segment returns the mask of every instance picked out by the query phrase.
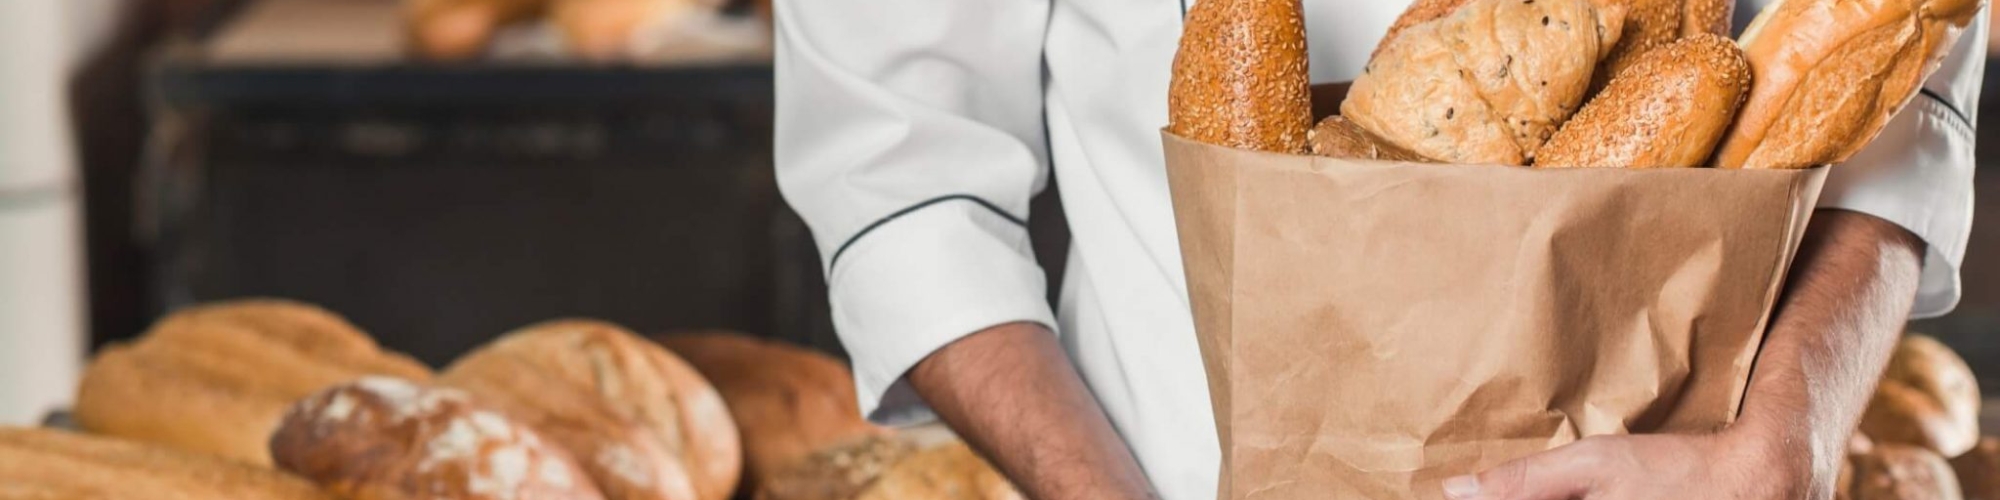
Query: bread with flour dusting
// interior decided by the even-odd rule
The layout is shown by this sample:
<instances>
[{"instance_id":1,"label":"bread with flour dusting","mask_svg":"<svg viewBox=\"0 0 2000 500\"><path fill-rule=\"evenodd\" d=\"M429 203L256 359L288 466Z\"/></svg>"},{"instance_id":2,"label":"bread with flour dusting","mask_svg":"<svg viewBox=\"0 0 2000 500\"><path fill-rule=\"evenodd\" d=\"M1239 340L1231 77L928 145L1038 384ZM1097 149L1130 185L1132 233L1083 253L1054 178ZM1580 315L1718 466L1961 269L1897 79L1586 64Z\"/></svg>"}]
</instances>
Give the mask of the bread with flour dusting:
<instances>
[{"instance_id":1,"label":"bread with flour dusting","mask_svg":"<svg viewBox=\"0 0 2000 500\"><path fill-rule=\"evenodd\" d=\"M408 500L442 498L469 500L600 500L604 498L573 458L562 448L530 428L476 402L462 391L421 385L390 377L370 377L319 392L293 405L270 441L271 454L279 467L311 479L333 493L350 500Z\"/></svg>"}]
</instances>

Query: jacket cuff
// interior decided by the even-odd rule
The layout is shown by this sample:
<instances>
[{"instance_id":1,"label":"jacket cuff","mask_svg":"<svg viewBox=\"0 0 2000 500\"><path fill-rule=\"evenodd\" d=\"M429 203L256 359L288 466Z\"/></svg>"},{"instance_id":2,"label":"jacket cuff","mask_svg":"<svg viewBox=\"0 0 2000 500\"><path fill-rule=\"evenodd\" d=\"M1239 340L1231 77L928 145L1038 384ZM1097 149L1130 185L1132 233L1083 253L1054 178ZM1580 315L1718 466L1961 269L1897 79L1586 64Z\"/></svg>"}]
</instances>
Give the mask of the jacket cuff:
<instances>
[{"instance_id":1,"label":"jacket cuff","mask_svg":"<svg viewBox=\"0 0 2000 500\"><path fill-rule=\"evenodd\" d=\"M1054 316L1045 298L1046 280L1032 253L1026 228L1016 219L973 197L931 201L878 223L849 241L829 261L828 281L834 326L851 358L861 411L871 420L887 425L905 425L930 420L933 416L902 379L906 372L934 351L966 335L998 324L1033 321L1054 329Z\"/></svg>"},{"instance_id":2,"label":"jacket cuff","mask_svg":"<svg viewBox=\"0 0 2000 500\"><path fill-rule=\"evenodd\" d=\"M1819 208L1843 209L1869 214L1897 224L1923 239L1927 245L1918 293L1911 312L1912 320L1942 315L1953 309L1961 296L1959 270L1965 251L1973 210L1974 130L1969 118L1931 94L1919 95L1886 126L1881 135L1847 162L1832 167L1818 203Z\"/></svg>"}]
</instances>

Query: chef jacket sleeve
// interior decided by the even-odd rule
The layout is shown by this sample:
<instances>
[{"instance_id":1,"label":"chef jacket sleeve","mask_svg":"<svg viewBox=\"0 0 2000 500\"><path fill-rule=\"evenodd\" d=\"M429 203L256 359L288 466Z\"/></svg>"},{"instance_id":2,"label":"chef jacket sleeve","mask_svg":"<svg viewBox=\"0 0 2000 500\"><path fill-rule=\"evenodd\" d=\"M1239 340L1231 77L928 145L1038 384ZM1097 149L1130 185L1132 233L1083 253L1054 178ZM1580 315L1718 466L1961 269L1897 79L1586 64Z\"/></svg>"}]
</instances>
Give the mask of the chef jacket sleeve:
<instances>
[{"instance_id":1,"label":"chef jacket sleeve","mask_svg":"<svg viewBox=\"0 0 2000 500\"><path fill-rule=\"evenodd\" d=\"M786 200L809 224L825 267L834 326L850 355L863 414L879 422L898 425L931 417L903 380L904 374L925 356L967 334L1007 322L1034 322L1054 328L1044 276L1031 252L1025 221L1030 198L1044 187L1047 171L1042 89L1042 47L1049 6L1047 0L776 0L776 179Z\"/></svg>"},{"instance_id":2,"label":"chef jacket sleeve","mask_svg":"<svg viewBox=\"0 0 2000 500\"><path fill-rule=\"evenodd\" d=\"M1917 297L1911 312L1913 319L1942 315L1954 308L1961 294L1959 270L1964 257L1974 209L1975 128L1986 57L1988 22L1984 12L1965 30L1940 67L1909 105L1890 121L1879 137L1844 163L1831 167L1818 207L1851 210L1879 217L1909 230L1927 243Z\"/></svg>"}]
</instances>

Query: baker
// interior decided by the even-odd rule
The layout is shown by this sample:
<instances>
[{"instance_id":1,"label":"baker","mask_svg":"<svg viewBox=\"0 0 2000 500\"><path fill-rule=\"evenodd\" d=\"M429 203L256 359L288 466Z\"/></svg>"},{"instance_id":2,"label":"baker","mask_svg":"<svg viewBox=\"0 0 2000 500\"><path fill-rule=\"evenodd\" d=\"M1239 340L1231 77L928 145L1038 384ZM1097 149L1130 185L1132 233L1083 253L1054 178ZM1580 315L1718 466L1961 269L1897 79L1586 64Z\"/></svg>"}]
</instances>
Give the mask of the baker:
<instances>
[{"instance_id":1,"label":"baker","mask_svg":"<svg viewBox=\"0 0 2000 500\"><path fill-rule=\"evenodd\" d=\"M897 425L942 417L1033 496L1045 499L1212 498L1220 455L1186 296L1158 133L1167 120L1168 77L1188 4L1180 0L778 0L776 158L781 189L811 227L826 266L834 324L852 358L862 409L872 419ZM1716 434L1594 438L1443 483L1454 498L1824 498L1854 423L1905 319L1941 315L1954 307L1972 205L1973 131L1987 33L1982 13L1908 107L1891 119L1878 140L1832 170L1774 316L1738 421ZM1360 74L1377 42L1407 6L1404 2L1305 0L1311 76L1317 82L1349 81ZM1073 238L1054 310L1025 229L1029 199L1057 179ZM1766 2L1737 5L1739 25Z\"/></svg>"}]
</instances>

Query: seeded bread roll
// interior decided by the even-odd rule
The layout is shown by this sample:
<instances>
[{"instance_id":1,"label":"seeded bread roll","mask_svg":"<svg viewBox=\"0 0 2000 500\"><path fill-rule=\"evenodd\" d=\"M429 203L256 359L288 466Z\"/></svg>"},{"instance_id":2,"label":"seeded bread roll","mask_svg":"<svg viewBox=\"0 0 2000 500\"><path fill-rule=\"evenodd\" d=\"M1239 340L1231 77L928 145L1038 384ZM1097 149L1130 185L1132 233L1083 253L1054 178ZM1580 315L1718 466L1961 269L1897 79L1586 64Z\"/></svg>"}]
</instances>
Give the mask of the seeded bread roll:
<instances>
[{"instance_id":1,"label":"seeded bread roll","mask_svg":"<svg viewBox=\"0 0 2000 500\"><path fill-rule=\"evenodd\" d=\"M1373 135L1421 156L1453 163L1526 164L1560 124L1578 109L1597 63L1619 36L1623 15L1622 7L1597 8L1587 0L1472 0L1444 18L1411 26L1392 38L1351 86L1340 113Z\"/></svg>"},{"instance_id":2,"label":"seeded bread roll","mask_svg":"<svg viewBox=\"0 0 2000 500\"><path fill-rule=\"evenodd\" d=\"M832 358L810 350L738 334L703 333L662 335L653 337L713 382L735 418L744 451L743 482L762 490L774 471L781 470L821 450L889 434L888 430L865 421L858 407L853 378L846 366Z\"/></svg>"},{"instance_id":3,"label":"seeded bread roll","mask_svg":"<svg viewBox=\"0 0 2000 500\"><path fill-rule=\"evenodd\" d=\"M306 480L274 470L211 456L140 443L46 429L0 427L0 500L55 499L67 500L92 499L206 500L213 499L306 500L336 500Z\"/></svg>"},{"instance_id":4,"label":"seeded bread roll","mask_svg":"<svg viewBox=\"0 0 2000 500\"><path fill-rule=\"evenodd\" d=\"M1703 34L1728 37L1735 0L1596 0L1600 6L1621 5L1626 11L1623 33L1619 41L1600 65L1594 77L1593 89L1601 89L1620 72L1636 63L1642 54L1667 45L1683 38Z\"/></svg>"},{"instance_id":5,"label":"seeded bread roll","mask_svg":"<svg viewBox=\"0 0 2000 500\"><path fill-rule=\"evenodd\" d=\"M1726 168L1802 168L1844 161L1872 140L1908 102L1933 71L1984 2L1980 0L1782 0L1765 8L1740 39L1754 72L1753 85L1743 110L1718 151L1717 165Z\"/></svg>"},{"instance_id":6,"label":"seeded bread roll","mask_svg":"<svg viewBox=\"0 0 2000 500\"><path fill-rule=\"evenodd\" d=\"M568 453L533 430L475 402L465 393L452 389L420 386L405 380L386 377L371 377L328 389L303 400L291 408L271 441L272 454L280 468L308 477L346 500L425 500L443 497L462 500L598 500L603 498Z\"/></svg>"},{"instance_id":7,"label":"seeded bread roll","mask_svg":"<svg viewBox=\"0 0 2000 500\"><path fill-rule=\"evenodd\" d=\"M1372 136L1342 116L1334 115L1323 120L1315 127L1310 135L1310 152L1315 155L1338 158L1361 159L1372 159L1393 161L1422 162L1428 160Z\"/></svg>"},{"instance_id":8,"label":"seeded bread roll","mask_svg":"<svg viewBox=\"0 0 2000 500\"><path fill-rule=\"evenodd\" d=\"M1966 500L2000 500L2000 438L1988 436L1983 438L1968 452L1950 460L1952 466Z\"/></svg>"},{"instance_id":9,"label":"seeded bread roll","mask_svg":"<svg viewBox=\"0 0 2000 500\"><path fill-rule=\"evenodd\" d=\"M420 380L430 378L430 370L405 356L382 350L364 333L338 316L311 305L279 300L252 299L211 304L185 309L164 318L133 344L108 346L87 366L79 387L74 416L80 427L94 433L156 443L262 465L271 464L266 443L286 409L297 400L329 386L371 375L387 375Z\"/></svg>"},{"instance_id":10,"label":"seeded bread roll","mask_svg":"<svg viewBox=\"0 0 2000 500\"><path fill-rule=\"evenodd\" d=\"M722 500L734 492L742 461L736 429L721 396L691 367L664 349L618 326L593 320L558 320L519 329L457 360L440 378L445 385L461 388L564 445L611 500Z\"/></svg>"},{"instance_id":11,"label":"seeded bread roll","mask_svg":"<svg viewBox=\"0 0 2000 500\"><path fill-rule=\"evenodd\" d=\"M1702 166L1728 127L1749 86L1750 72L1740 50L1731 40L1715 35L1698 34L1647 53L1565 123L1544 147L1535 165L1545 167L1617 167L1642 168Z\"/></svg>"},{"instance_id":12,"label":"seeded bread roll","mask_svg":"<svg viewBox=\"0 0 2000 500\"><path fill-rule=\"evenodd\" d=\"M1302 5L1296 0L1206 0L1195 3L1187 14L1183 34L1173 64L1169 90L1169 132L1190 140L1235 148L1298 154L1306 150L1306 138L1312 122Z\"/></svg>"},{"instance_id":13,"label":"seeded bread roll","mask_svg":"<svg viewBox=\"0 0 2000 500\"><path fill-rule=\"evenodd\" d=\"M1853 457L1853 489L1850 495L1854 500L1961 500L1959 486L1948 463L1934 452L1923 448L1898 444L1879 443L1872 452Z\"/></svg>"},{"instance_id":14,"label":"seeded bread roll","mask_svg":"<svg viewBox=\"0 0 2000 500\"><path fill-rule=\"evenodd\" d=\"M1969 450L1979 439L1978 414L1981 401L1975 378L1967 364L1946 346L1927 336L1909 334L1899 343L1876 391L1863 414L1860 429L1879 444L1898 443L1924 447L1948 457L1957 456Z\"/></svg>"}]
</instances>

